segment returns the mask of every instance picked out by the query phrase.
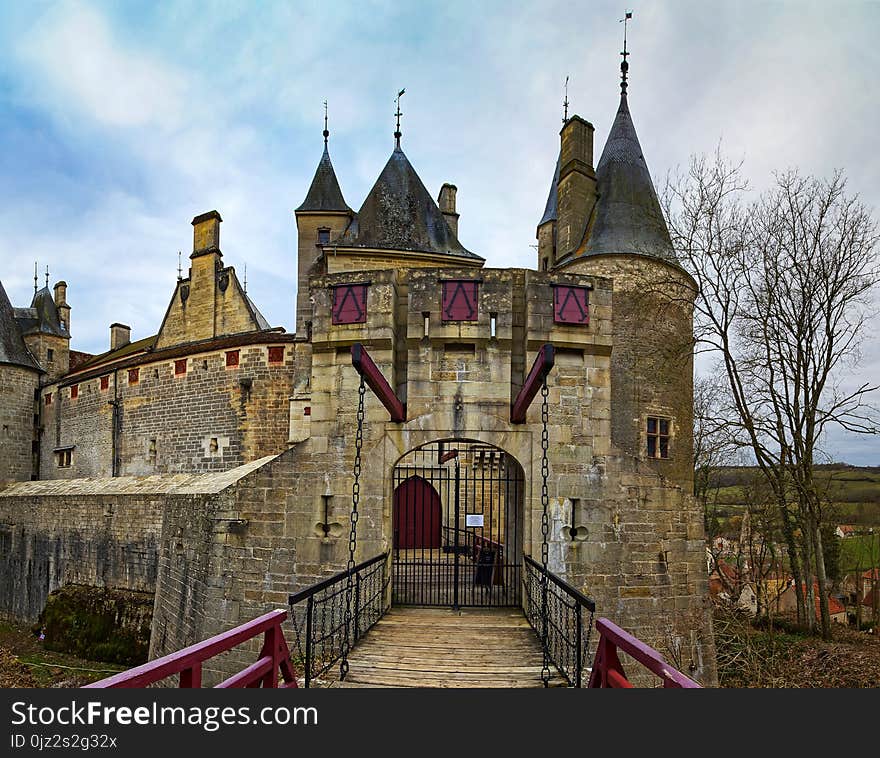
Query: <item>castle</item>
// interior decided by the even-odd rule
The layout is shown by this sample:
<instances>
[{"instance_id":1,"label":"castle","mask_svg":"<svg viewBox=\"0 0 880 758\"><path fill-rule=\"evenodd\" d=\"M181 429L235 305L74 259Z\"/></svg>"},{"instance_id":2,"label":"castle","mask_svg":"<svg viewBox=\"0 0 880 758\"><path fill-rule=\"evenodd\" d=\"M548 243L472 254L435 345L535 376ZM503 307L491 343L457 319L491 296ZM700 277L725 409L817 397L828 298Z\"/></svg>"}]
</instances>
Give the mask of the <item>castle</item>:
<instances>
[{"instance_id":1,"label":"castle","mask_svg":"<svg viewBox=\"0 0 880 758\"><path fill-rule=\"evenodd\" d=\"M365 395L358 558L389 552L392 602L450 605L450 562L477 543L494 547L495 578L466 585L456 604L521 605L523 556L542 554L542 443L546 443L549 568L596 600L598 611L678 660L690 675L710 684L715 680L714 648L708 608L702 513L692 498L692 313L695 285L675 256L628 106L625 75L620 104L598 162L594 162L593 125L576 115L565 120L546 206L538 224L536 269L491 268L459 241L455 186L444 183L435 202L402 149L399 125L389 160L357 212L346 203L330 158L325 123L323 156L295 217L298 234L296 334L268 325L221 254L219 212L196 216L189 273L178 281L157 334L131 343L127 325L112 324L108 351L92 357L69 349L74 326L65 282L36 291L30 307L13 308L0 284L0 551L0 613L22 619L36 619L52 590L69 583L136 590L154 596L150 656L162 655L285 603L289 594L345 567L360 386L351 361L351 345L362 343L404 406L403 420L393 420L372 392ZM511 407L542 344L555 347L555 368L548 374L547 416L535 401L520 424L511 419Z\"/></svg>"}]
</instances>

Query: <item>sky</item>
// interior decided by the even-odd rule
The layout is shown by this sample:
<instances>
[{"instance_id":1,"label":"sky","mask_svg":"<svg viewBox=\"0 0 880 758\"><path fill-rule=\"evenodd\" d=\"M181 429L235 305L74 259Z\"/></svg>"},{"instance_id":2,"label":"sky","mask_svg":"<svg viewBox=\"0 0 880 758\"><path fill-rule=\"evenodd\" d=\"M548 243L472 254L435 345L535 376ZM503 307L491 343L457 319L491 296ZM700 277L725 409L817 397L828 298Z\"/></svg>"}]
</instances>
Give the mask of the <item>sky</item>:
<instances>
[{"instance_id":1,"label":"sky","mask_svg":"<svg viewBox=\"0 0 880 758\"><path fill-rule=\"evenodd\" d=\"M249 294L272 324L295 330L296 232L293 210L304 198L322 151L323 100L329 101L331 157L347 203L357 210L393 149L395 94L403 87L403 149L433 195L445 181L457 184L461 242L494 267L536 266L535 225L541 217L557 154L565 76L572 110L595 125L596 161L617 108L623 5L573 0L403 2L388 0L349 2L102 2L98 0L0 2L0 278L15 306L30 304L34 262L68 284L73 348L98 354L108 349L110 322L131 324L133 340L156 333L173 292L179 255L192 252L192 217L215 208L222 214L221 245L226 263L247 274ZM874 2L631 2L629 105L656 186L692 156L716 149L742 161L755 191L767 186L774 171L794 167L821 177L843 168L851 190L876 211L880 206L880 154L877 148L880 3ZM880 440L833 432L823 444L831 459L880 466ZM880 339L876 320L863 346L861 363L846 382L880 379Z\"/></svg>"}]
</instances>

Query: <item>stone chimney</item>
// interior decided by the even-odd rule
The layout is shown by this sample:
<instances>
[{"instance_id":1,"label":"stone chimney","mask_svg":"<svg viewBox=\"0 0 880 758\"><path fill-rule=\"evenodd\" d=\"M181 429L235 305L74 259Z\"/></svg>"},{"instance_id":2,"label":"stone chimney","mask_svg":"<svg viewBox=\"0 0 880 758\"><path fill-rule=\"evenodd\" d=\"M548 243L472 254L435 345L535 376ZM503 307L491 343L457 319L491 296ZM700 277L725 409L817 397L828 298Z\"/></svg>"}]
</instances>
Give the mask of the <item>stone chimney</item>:
<instances>
[{"instance_id":1,"label":"stone chimney","mask_svg":"<svg viewBox=\"0 0 880 758\"><path fill-rule=\"evenodd\" d=\"M557 257L561 257L573 251L579 245L596 201L596 179L593 164L593 125L576 115L567 120L561 131L560 173L558 191Z\"/></svg>"},{"instance_id":2,"label":"stone chimney","mask_svg":"<svg viewBox=\"0 0 880 758\"><path fill-rule=\"evenodd\" d=\"M194 230L194 238L192 258L209 253L220 253L220 224L223 220L216 209L192 218L192 223Z\"/></svg>"},{"instance_id":3,"label":"stone chimney","mask_svg":"<svg viewBox=\"0 0 880 758\"><path fill-rule=\"evenodd\" d=\"M448 183L444 183L441 188L438 200L438 206L453 234L458 238L458 222L460 214L456 213L456 200L457 186Z\"/></svg>"},{"instance_id":4,"label":"stone chimney","mask_svg":"<svg viewBox=\"0 0 880 758\"><path fill-rule=\"evenodd\" d=\"M110 349L115 350L124 346L130 343L130 327L120 323L113 323L110 327Z\"/></svg>"},{"instance_id":5,"label":"stone chimney","mask_svg":"<svg viewBox=\"0 0 880 758\"><path fill-rule=\"evenodd\" d=\"M63 281L60 281L54 285L54 302L58 311L62 327L69 332L70 328L70 307L67 303L66 298L67 283Z\"/></svg>"}]
</instances>

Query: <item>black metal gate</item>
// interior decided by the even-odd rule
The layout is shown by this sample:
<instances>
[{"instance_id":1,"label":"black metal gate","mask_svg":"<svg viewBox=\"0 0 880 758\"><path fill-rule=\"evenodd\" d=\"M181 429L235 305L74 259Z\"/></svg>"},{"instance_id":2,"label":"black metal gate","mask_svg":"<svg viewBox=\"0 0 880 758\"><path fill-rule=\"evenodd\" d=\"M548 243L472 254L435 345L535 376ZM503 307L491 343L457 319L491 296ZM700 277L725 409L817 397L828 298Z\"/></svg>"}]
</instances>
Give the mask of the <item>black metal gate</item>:
<instances>
[{"instance_id":1,"label":"black metal gate","mask_svg":"<svg viewBox=\"0 0 880 758\"><path fill-rule=\"evenodd\" d=\"M517 461L503 451L489 444L456 440L428 444L407 453L395 467L392 516L393 540L392 603L401 605L458 606L519 606L521 597L523 472Z\"/></svg>"}]
</instances>

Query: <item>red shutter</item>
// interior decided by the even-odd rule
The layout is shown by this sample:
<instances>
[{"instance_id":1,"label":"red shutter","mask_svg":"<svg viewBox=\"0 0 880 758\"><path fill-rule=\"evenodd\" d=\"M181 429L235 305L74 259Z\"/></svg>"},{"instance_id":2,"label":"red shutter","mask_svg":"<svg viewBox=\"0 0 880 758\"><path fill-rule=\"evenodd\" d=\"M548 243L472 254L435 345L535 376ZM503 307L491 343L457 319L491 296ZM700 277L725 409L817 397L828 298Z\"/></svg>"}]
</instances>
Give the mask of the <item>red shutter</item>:
<instances>
[{"instance_id":1,"label":"red shutter","mask_svg":"<svg viewBox=\"0 0 880 758\"><path fill-rule=\"evenodd\" d=\"M337 285L333 287L332 325L359 323L365 323L367 314L367 284L351 284Z\"/></svg>"},{"instance_id":2,"label":"red shutter","mask_svg":"<svg viewBox=\"0 0 880 758\"><path fill-rule=\"evenodd\" d=\"M175 361L175 375L182 375L186 373L187 369L187 359L180 359Z\"/></svg>"},{"instance_id":3,"label":"red shutter","mask_svg":"<svg viewBox=\"0 0 880 758\"><path fill-rule=\"evenodd\" d=\"M109 376L102 376L100 379L100 388L101 390L105 390L109 388Z\"/></svg>"},{"instance_id":4,"label":"red shutter","mask_svg":"<svg viewBox=\"0 0 880 758\"><path fill-rule=\"evenodd\" d=\"M128 380L129 384L137 384L139 381L139 371L138 367L133 369L129 369L128 374Z\"/></svg>"},{"instance_id":5,"label":"red shutter","mask_svg":"<svg viewBox=\"0 0 880 758\"><path fill-rule=\"evenodd\" d=\"M443 321L477 321L478 314L479 280L448 280L442 282L442 302L441 315Z\"/></svg>"},{"instance_id":6,"label":"red shutter","mask_svg":"<svg viewBox=\"0 0 880 758\"><path fill-rule=\"evenodd\" d=\"M78 396L78 384L76 384L71 386L70 395L71 399L76 399Z\"/></svg>"},{"instance_id":7,"label":"red shutter","mask_svg":"<svg viewBox=\"0 0 880 758\"><path fill-rule=\"evenodd\" d=\"M226 354L226 367L237 367L239 364L239 353L238 349L233 351L228 351Z\"/></svg>"},{"instance_id":8,"label":"red shutter","mask_svg":"<svg viewBox=\"0 0 880 758\"><path fill-rule=\"evenodd\" d=\"M284 357L284 346L274 346L268 348L268 357L269 363L283 363Z\"/></svg>"},{"instance_id":9,"label":"red shutter","mask_svg":"<svg viewBox=\"0 0 880 758\"><path fill-rule=\"evenodd\" d=\"M561 324L589 325L588 288L565 285L558 285L553 288L554 292L554 322Z\"/></svg>"}]
</instances>

